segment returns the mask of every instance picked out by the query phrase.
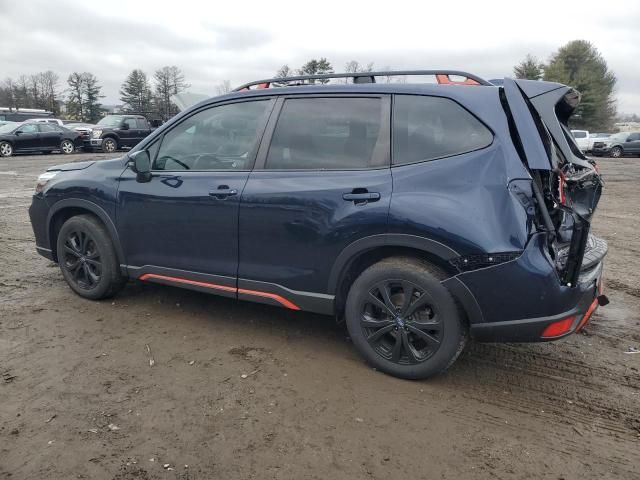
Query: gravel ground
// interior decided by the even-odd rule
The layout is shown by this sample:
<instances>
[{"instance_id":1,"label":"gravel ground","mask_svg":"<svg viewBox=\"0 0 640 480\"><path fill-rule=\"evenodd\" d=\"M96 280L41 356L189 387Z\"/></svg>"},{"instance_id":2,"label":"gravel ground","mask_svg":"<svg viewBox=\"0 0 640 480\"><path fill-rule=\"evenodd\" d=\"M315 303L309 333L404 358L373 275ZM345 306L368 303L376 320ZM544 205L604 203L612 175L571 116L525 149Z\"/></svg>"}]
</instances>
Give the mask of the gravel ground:
<instances>
[{"instance_id":1,"label":"gravel ground","mask_svg":"<svg viewBox=\"0 0 640 480\"><path fill-rule=\"evenodd\" d=\"M559 342L529 345L471 345L448 373L431 381L411 382L393 378L369 369L354 352L344 329L326 317L226 299L159 285L132 283L112 301L90 302L77 297L65 284L57 266L36 254L27 212L36 176L49 165L104 156L77 154L70 158L58 155L0 158L0 478L6 479L321 479L397 478L484 479L640 479L640 354L625 354L629 347L640 347L640 222L640 158L599 160L607 183L593 229L610 243L606 269L606 292L613 303L599 310L584 333ZM148 346L155 363L150 367Z\"/></svg>"}]
</instances>

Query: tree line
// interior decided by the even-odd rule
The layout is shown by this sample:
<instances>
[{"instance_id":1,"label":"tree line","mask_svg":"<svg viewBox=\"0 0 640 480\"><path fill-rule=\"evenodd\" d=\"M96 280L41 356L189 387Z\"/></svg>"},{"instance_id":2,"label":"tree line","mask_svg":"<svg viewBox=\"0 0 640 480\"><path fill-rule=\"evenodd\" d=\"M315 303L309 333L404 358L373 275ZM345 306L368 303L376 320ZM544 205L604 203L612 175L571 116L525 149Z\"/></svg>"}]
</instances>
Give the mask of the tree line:
<instances>
[{"instance_id":1,"label":"tree line","mask_svg":"<svg viewBox=\"0 0 640 480\"><path fill-rule=\"evenodd\" d=\"M56 116L60 116L64 106L66 118L93 123L100 119L104 112L101 104L102 94L102 87L96 76L89 72L72 72L67 78L65 87L61 86L60 77L51 70L30 75L21 75L15 79L9 77L0 83L0 107L45 109L52 112ZM141 69L135 69L127 76L120 89L120 97L125 111L141 113L166 120L179 112L177 107L171 100L171 96L184 91L190 87L180 69L175 66L164 66L154 72L152 80Z\"/></svg>"},{"instance_id":2,"label":"tree line","mask_svg":"<svg viewBox=\"0 0 640 480\"><path fill-rule=\"evenodd\" d=\"M581 102L571 120L571 127L596 131L611 131L616 120L616 105L614 93L617 80L615 74L609 69L605 60L596 47L586 40L575 40L569 42L552 54L547 63L541 61L530 53L518 64L514 68L513 72L516 78L534 80L542 80L556 82L571 86L580 92L582 96Z\"/></svg>"}]
</instances>

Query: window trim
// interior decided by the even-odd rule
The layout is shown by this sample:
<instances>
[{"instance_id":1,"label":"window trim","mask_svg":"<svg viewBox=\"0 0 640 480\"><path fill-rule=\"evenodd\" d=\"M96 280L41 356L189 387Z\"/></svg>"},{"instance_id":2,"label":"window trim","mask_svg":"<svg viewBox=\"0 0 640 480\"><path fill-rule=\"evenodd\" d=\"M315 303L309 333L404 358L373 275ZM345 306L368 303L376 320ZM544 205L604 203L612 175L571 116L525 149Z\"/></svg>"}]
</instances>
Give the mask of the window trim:
<instances>
[{"instance_id":1,"label":"window trim","mask_svg":"<svg viewBox=\"0 0 640 480\"><path fill-rule=\"evenodd\" d=\"M389 169L391 166L391 95L386 94L356 93L341 94L321 93L313 94L298 94L280 95L277 99L276 105L270 118L260 146L255 164L253 170L273 172L305 172L309 173L316 172L363 171ZM380 148L386 157L383 165L358 168L339 168L331 169L327 168L311 169L300 168L296 169L275 169L265 168L267 156L273 139L273 135L284 105L284 102L289 99L309 99L311 98L368 98L379 99L381 102L381 121L378 142L381 142Z\"/></svg>"},{"instance_id":2,"label":"window trim","mask_svg":"<svg viewBox=\"0 0 640 480\"><path fill-rule=\"evenodd\" d=\"M151 157L151 174L157 173L162 174L167 172L172 173L197 172L251 172L256 162L256 157L261 143L264 136L265 130L274 110L274 106L276 103L276 97L272 96L261 96L248 99L244 98L239 98L223 102L204 105L178 121L169 128L165 130L155 139L152 139L142 148L148 152L150 148L158 141L159 145L153 159ZM228 105L239 103L246 103L260 101L266 103L266 108L256 132L256 140L248 156L249 163L247 168L235 170L227 169L187 170L153 170L156 158L162 147L165 135L173 130L187 120L203 111Z\"/></svg>"},{"instance_id":3,"label":"window trim","mask_svg":"<svg viewBox=\"0 0 640 480\"><path fill-rule=\"evenodd\" d=\"M407 93L398 93L392 95L391 122L390 129L391 137L390 147L391 153L391 167L394 168L441 160L480 151L489 148L495 143L496 135L492 128L475 114L458 101L450 97L441 95L430 95ZM491 142L485 146L476 149L454 154L445 155L433 158L415 161L413 162L395 163L394 155L393 140L394 131L393 127L396 109L396 96L405 96L424 97L445 99L455 103L468 113L486 128L490 133L492 137Z\"/></svg>"}]
</instances>

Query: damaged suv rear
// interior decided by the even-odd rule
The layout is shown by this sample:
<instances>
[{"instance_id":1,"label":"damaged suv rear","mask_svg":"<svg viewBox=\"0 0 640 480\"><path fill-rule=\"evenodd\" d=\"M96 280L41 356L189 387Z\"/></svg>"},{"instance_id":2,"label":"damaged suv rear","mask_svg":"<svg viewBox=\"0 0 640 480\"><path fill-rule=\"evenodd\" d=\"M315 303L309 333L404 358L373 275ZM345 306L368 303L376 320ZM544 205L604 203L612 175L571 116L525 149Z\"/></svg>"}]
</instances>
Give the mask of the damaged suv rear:
<instances>
[{"instance_id":1,"label":"damaged suv rear","mask_svg":"<svg viewBox=\"0 0 640 480\"><path fill-rule=\"evenodd\" d=\"M595 165L580 152L567 126L581 96L571 88L557 83L505 79L499 87L467 72L422 70L312 75L256 81L188 108L151 134L120 159L54 167L41 176L29 210L39 253L59 263L63 276L73 290L84 298L99 299L117 293L127 278L164 284L287 308L332 315L345 320L351 339L362 356L377 369L404 378L424 378L443 371L456 360L469 336L479 341L530 342L558 339L582 329L597 307L608 302L602 291L602 273L607 244L590 233L591 221L604 185ZM391 77L433 75L438 84L387 82Z\"/></svg>"}]
</instances>

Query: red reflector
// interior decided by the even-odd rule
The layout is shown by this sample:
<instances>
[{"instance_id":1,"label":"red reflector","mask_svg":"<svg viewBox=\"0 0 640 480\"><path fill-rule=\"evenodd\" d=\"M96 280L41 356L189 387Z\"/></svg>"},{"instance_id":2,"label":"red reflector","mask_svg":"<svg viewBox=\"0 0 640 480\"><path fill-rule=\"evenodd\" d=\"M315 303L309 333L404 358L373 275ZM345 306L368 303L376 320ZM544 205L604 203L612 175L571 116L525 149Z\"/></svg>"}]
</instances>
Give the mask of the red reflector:
<instances>
[{"instance_id":1,"label":"red reflector","mask_svg":"<svg viewBox=\"0 0 640 480\"><path fill-rule=\"evenodd\" d=\"M598 299L596 298L591 304L588 309L587 311L581 320L576 330L576 331L580 331L586 324L589 320L592 315L595 311L598 306Z\"/></svg>"},{"instance_id":2,"label":"red reflector","mask_svg":"<svg viewBox=\"0 0 640 480\"><path fill-rule=\"evenodd\" d=\"M541 336L544 338L551 338L560 336L568 332L571 328L575 320L576 316L571 316L564 319L557 321L553 322L546 326Z\"/></svg>"}]
</instances>

